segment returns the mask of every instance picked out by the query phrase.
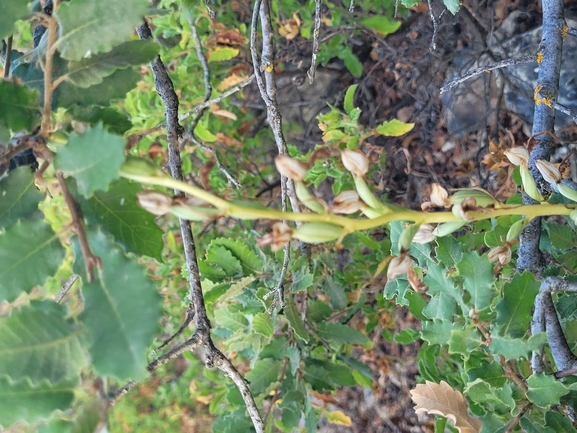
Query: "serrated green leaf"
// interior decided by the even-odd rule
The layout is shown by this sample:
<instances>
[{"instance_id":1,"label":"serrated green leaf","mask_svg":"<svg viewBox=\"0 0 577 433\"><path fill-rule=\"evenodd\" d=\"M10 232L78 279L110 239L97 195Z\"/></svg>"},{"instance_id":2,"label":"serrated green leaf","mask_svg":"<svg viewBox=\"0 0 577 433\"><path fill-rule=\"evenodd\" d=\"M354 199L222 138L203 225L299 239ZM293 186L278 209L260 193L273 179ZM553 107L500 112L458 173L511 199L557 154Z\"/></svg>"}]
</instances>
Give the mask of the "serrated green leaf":
<instances>
[{"instance_id":1,"label":"serrated green leaf","mask_svg":"<svg viewBox=\"0 0 577 433\"><path fill-rule=\"evenodd\" d=\"M58 238L50 226L41 220L25 220L6 228L5 234L0 235L0 300L6 300L10 302L17 298L22 292L28 292L38 285L42 285L48 277L54 275L64 258L64 250Z\"/></svg>"},{"instance_id":2,"label":"serrated green leaf","mask_svg":"<svg viewBox=\"0 0 577 433\"><path fill-rule=\"evenodd\" d=\"M101 423L106 426L107 421L104 417L105 412L105 403L98 399L95 399L83 405L82 406L78 415L74 420L73 424L70 430L71 433L90 433L98 431L96 427Z\"/></svg>"},{"instance_id":3,"label":"serrated green leaf","mask_svg":"<svg viewBox=\"0 0 577 433\"><path fill-rule=\"evenodd\" d=\"M451 329L451 336L448 342L449 348L449 353L452 354L457 353L462 355L466 360L471 353L484 343L481 333L475 328L470 328L468 327L464 329Z\"/></svg>"},{"instance_id":4,"label":"serrated green leaf","mask_svg":"<svg viewBox=\"0 0 577 433\"><path fill-rule=\"evenodd\" d=\"M247 373L245 377L250 383L250 388L254 396L257 395L266 390L269 385L278 380L282 365L282 363L271 358L267 358L258 360L252 370Z\"/></svg>"},{"instance_id":5,"label":"serrated green leaf","mask_svg":"<svg viewBox=\"0 0 577 433\"><path fill-rule=\"evenodd\" d=\"M363 65L352 51L349 46L345 46L343 50L339 53L338 57L343 60L346 67L352 75L356 78L361 78L363 70Z\"/></svg>"},{"instance_id":6,"label":"serrated green leaf","mask_svg":"<svg viewBox=\"0 0 577 433\"><path fill-rule=\"evenodd\" d=\"M556 432L571 433L576 433L577 431L569 419L561 413L553 411L549 411L545 413L545 425L549 428Z\"/></svg>"},{"instance_id":7,"label":"serrated green leaf","mask_svg":"<svg viewBox=\"0 0 577 433\"><path fill-rule=\"evenodd\" d=\"M307 320L311 322L317 322L315 323L321 322L332 314L332 310L329 305L324 302L320 301L309 301L306 314L307 316Z\"/></svg>"},{"instance_id":8,"label":"serrated green leaf","mask_svg":"<svg viewBox=\"0 0 577 433\"><path fill-rule=\"evenodd\" d=\"M464 289L471 295L471 301L478 311L490 306L492 300L495 295L493 285L495 278L493 274L493 268L486 256L479 257L476 252L464 253L461 262L456 266L461 276L464 277Z\"/></svg>"},{"instance_id":9,"label":"serrated green leaf","mask_svg":"<svg viewBox=\"0 0 577 433\"><path fill-rule=\"evenodd\" d=\"M252 324L254 331L266 337L272 337L274 331L272 323L271 315L266 313L257 313L253 319Z\"/></svg>"},{"instance_id":10,"label":"serrated green leaf","mask_svg":"<svg viewBox=\"0 0 577 433\"><path fill-rule=\"evenodd\" d=\"M343 105L344 108L346 113L349 114L353 111L354 107L354 96L356 91L358 87L358 83L350 86L347 90L345 94Z\"/></svg>"},{"instance_id":11,"label":"serrated green leaf","mask_svg":"<svg viewBox=\"0 0 577 433\"><path fill-rule=\"evenodd\" d=\"M221 302L226 300L230 298L233 298L241 294L246 287L251 283L256 280L256 276L247 276L249 277L244 277L234 283L230 285L230 287L223 295L220 299Z\"/></svg>"},{"instance_id":12,"label":"serrated green leaf","mask_svg":"<svg viewBox=\"0 0 577 433\"><path fill-rule=\"evenodd\" d=\"M570 390L553 376L541 374L533 374L526 381L528 387L527 396L528 399L539 407L547 407L551 405L559 404L560 398L570 392Z\"/></svg>"},{"instance_id":13,"label":"serrated green leaf","mask_svg":"<svg viewBox=\"0 0 577 433\"><path fill-rule=\"evenodd\" d=\"M121 380L142 378L147 374L145 353L158 329L158 323L161 317L160 298L152 281L145 277L144 269L138 265L134 259L128 259L119 246L114 243L100 231L89 233L88 240L94 254L102 260L102 271L97 273L95 281L87 283L84 262L78 243L73 241L76 258L73 271L82 276L84 283L82 290L85 306L80 318L91 335L92 343L89 349L95 370L100 375L114 376Z\"/></svg>"},{"instance_id":14,"label":"serrated green leaf","mask_svg":"<svg viewBox=\"0 0 577 433\"><path fill-rule=\"evenodd\" d=\"M284 313L288 321L290 326L293 330L296 337L297 337L306 343L308 343L309 338L309 334L304 325L300 317L300 315L292 298L290 295L287 299L285 308Z\"/></svg>"},{"instance_id":15,"label":"serrated green leaf","mask_svg":"<svg viewBox=\"0 0 577 433\"><path fill-rule=\"evenodd\" d=\"M401 136L412 130L414 127L414 123L405 123L400 121L396 119L392 119L394 120L384 122L375 128L375 129L380 135L396 137Z\"/></svg>"},{"instance_id":16,"label":"serrated green leaf","mask_svg":"<svg viewBox=\"0 0 577 433\"><path fill-rule=\"evenodd\" d=\"M253 424L251 420L246 412L246 408L241 410L218 417L213 424L212 429L213 432L226 433L251 432Z\"/></svg>"},{"instance_id":17,"label":"serrated green leaf","mask_svg":"<svg viewBox=\"0 0 577 433\"><path fill-rule=\"evenodd\" d=\"M389 20L386 16L380 15L368 18L361 21L361 25L370 29L380 34L385 36L392 33L396 32L401 25L401 21L393 21Z\"/></svg>"},{"instance_id":18,"label":"serrated green leaf","mask_svg":"<svg viewBox=\"0 0 577 433\"><path fill-rule=\"evenodd\" d=\"M574 232L569 226L556 223L545 223L545 227L547 231L553 247L559 250L566 250L571 249L576 247L577 245Z\"/></svg>"},{"instance_id":19,"label":"serrated green leaf","mask_svg":"<svg viewBox=\"0 0 577 433\"><path fill-rule=\"evenodd\" d=\"M119 178L118 172L124 161L125 140L121 137L108 132L100 124L95 127L89 127L83 135L71 134L67 145L58 152L54 159L55 168L62 170L65 175L74 177L78 187L78 191L87 198L91 197L96 190L107 190L111 182Z\"/></svg>"},{"instance_id":20,"label":"serrated green leaf","mask_svg":"<svg viewBox=\"0 0 577 433\"><path fill-rule=\"evenodd\" d=\"M57 419L53 418L46 424L42 425L38 428L37 433L69 433L72 425L72 423L61 419Z\"/></svg>"},{"instance_id":21,"label":"serrated green leaf","mask_svg":"<svg viewBox=\"0 0 577 433\"><path fill-rule=\"evenodd\" d=\"M121 179L112 183L108 191L96 191L90 199L86 199L79 195L77 197L85 218L89 224L100 225L105 231L114 236L115 240L125 247L127 251L139 255L144 255L152 257L160 261L163 244L163 232L156 223L154 215L146 211L139 206L136 194L143 188L138 184L125 179Z\"/></svg>"},{"instance_id":22,"label":"serrated green leaf","mask_svg":"<svg viewBox=\"0 0 577 433\"><path fill-rule=\"evenodd\" d=\"M414 6L419 3L420 0L401 0L401 3L404 7L409 8Z\"/></svg>"},{"instance_id":23,"label":"serrated green leaf","mask_svg":"<svg viewBox=\"0 0 577 433\"><path fill-rule=\"evenodd\" d=\"M334 387L331 382L328 371L322 367L317 365L312 365L307 363L302 370L304 379L307 383L311 385L312 389L319 392L329 391L335 388Z\"/></svg>"},{"instance_id":24,"label":"serrated green leaf","mask_svg":"<svg viewBox=\"0 0 577 433\"><path fill-rule=\"evenodd\" d=\"M327 277L323 286L323 290L329 299L330 303L334 308L338 309L342 309L346 307L348 303L344 287L332 277Z\"/></svg>"},{"instance_id":25,"label":"serrated green leaf","mask_svg":"<svg viewBox=\"0 0 577 433\"><path fill-rule=\"evenodd\" d=\"M204 142L211 143L213 143L217 141L218 137L216 136L205 127L202 123L198 123L196 127L195 128L194 133L197 137L199 139Z\"/></svg>"},{"instance_id":26,"label":"serrated green leaf","mask_svg":"<svg viewBox=\"0 0 577 433\"><path fill-rule=\"evenodd\" d=\"M323 360L309 359L311 360L305 361L305 365L311 364L319 367L323 369L327 374L326 379L331 383L336 386L352 386L356 383L352 375L350 367L336 363L332 361L327 360Z\"/></svg>"},{"instance_id":27,"label":"serrated green leaf","mask_svg":"<svg viewBox=\"0 0 577 433\"><path fill-rule=\"evenodd\" d=\"M23 130L31 132L39 121L40 115L37 92L25 86L21 86L11 81L0 81L0 139L5 142L10 138L10 131L18 131Z\"/></svg>"},{"instance_id":28,"label":"serrated green leaf","mask_svg":"<svg viewBox=\"0 0 577 433\"><path fill-rule=\"evenodd\" d=\"M211 244L224 246L238 259L243 269L244 274L250 275L261 271L263 266L262 261L254 251L247 246L244 242L239 239L234 240L230 238L221 237L213 240Z\"/></svg>"},{"instance_id":29,"label":"serrated green leaf","mask_svg":"<svg viewBox=\"0 0 577 433\"><path fill-rule=\"evenodd\" d=\"M435 320L431 322L424 322L423 327L421 333L421 338L431 344L447 344L451 336L451 331L455 329L454 324L448 321L442 320Z\"/></svg>"},{"instance_id":30,"label":"serrated green leaf","mask_svg":"<svg viewBox=\"0 0 577 433\"><path fill-rule=\"evenodd\" d=\"M208 62L221 62L233 59L235 57L239 54L239 50L237 48L227 47L218 47L208 53Z\"/></svg>"},{"instance_id":31,"label":"serrated green leaf","mask_svg":"<svg viewBox=\"0 0 577 433\"><path fill-rule=\"evenodd\" d=\"M14 29L15 22L25 18L28 14L28 2L20 0L3 0L0 4L0 40L5 38L11 35Z\"/></svg>"},{"instance_id":32,"label":"serrated green leaf","mask_svg":"<svg viewBox=\"0 0 577 433\"><path fill-rule=\"evenodd\" d=\"M500 326L500 335L516 338L522 337L527 331L532 318L531 311L533 307L535 299L539 291L540 283L535 280L533 275L527 271L522 274L515 274L512 281L505 284L503 291L503 298L499 300L496 307L497 315L494 324Z\"/></svg>"},{"instance_id":33,"label":"serrated green leaf","mask_svg":"<svg viewBox=\"0 0 577 433\"><path fill-rule=\"evenodd\" d=\"M527 340L507 338L507 337L492 336L490 349L493 353L503 355L507 360L512 359L529 358L529 352L540 350L543 345L547 343L547 337L545 333L541 333L533 335Z\"/></svg>"},{"instance_id":34,"label":"serrated green leaf","mask_svg":"<svg viewBox=\"0 0 577 433\"><path fill-rule=\"evenodd\" d=\"M442 266L437 265L433 263L430 263L424 281L429 288L428 295L434 295L438 293L443 293L454 299L456 304L460 306L463 314L467 314L469 310L468 306L463 302L463 292L457 287L455 282L452 278L447 276L447 270ZM430 315L435 313L435 304L427 311Z\"/></svg>"},{"instance_id":35,"label":"serrated green leaf","mask_svg":"<svg viewBox=\"0 0 577 433\"><path fill-rule=\"evenodd\" d=\"M157 56L160 47L153 41L141 40L131 40L123 43L106 52L93 55L88 58L70 62L65 77L75 85L81 88L86 88L103 82L104 78L109 76L118 69L124 69L132 66L136 66L151 62Z\"/></svg>"},{"instance_id":36,"label":"serrated green leaf","mask_svg":"<svg viewBox=\"0 0 577 433\"><path fill-rule=\"evenodd\" d=\"M74 106L68 110L67 114L72 116L75 120L87 123L92 126L97 126L100 122L106 130L114 134L121 135L127 131L133 126L127 114L110 107L99 107L94 105L89 107Z\"/></svg>"},{"instance_id":37,"label":"serrated green leaf","mask_svg":"<svg viewBox=\"0 0 577 433\"><path fill-rule=\"evenodd\" d=\"M427 306L423 309L423 313L427 318L431 319L452 320L457 311L457 304L454 298L448 293L441 292L435 294L430 300Z\"/></svg>"},{"instance_id":38,"label":"serrated green leaf","mask_svg":"<svg viewBox=\"0 0 577 433\"><path fill-rule=\"evenodd\" d=\"M528 418L526 414L521 419L519 424L526 433L555 433L559 430L554 430L550 428L535 422L535 420Z\"/></svg>"},{"instance_id":39,"label":"serrated green leaf","mask_svg":"<svg viewBox=\"0 0 577 433\"><path fill-rule=\"evenodd\" d=\"M20 421L31 423L48 418L54 411L59 410L64 411L70 407L74 398L74 393L79 383L79 379L67 379L57 383L51 384L45 381L36 386L32 385L29 380L24 380L17 382L12 382L4 377L0 377L0 427L8 427L15 422Z\"/></svg>"},{"instance_id":40,"label":"serrated green leaf","mask_svg":"<svg viewBox=\"0 0 577 433\"><path fill-rule=\"evenodd\" d=\"M336 323L319 323L317 326L317 332L320 337L330 341L342 342L342 343L363 345L368 348L373 345L365 334L347 325Z\"/></svg>"},{"instance_id":41,"label":"serrated green leaf","mask_svg":"<svg viewBox=\"0 0 577 433\"><path fill-rule=\"evenodd\" d=\"M457 13L460 7L460 0L443 0L443 2L449 11L454 15Z\"/></svg>"},{"instance_id":42,"label":"serrated green leaf","mask_svg":"<svg viewBox=\"0 0 577 433\"><path fill-rule=\"evenodd\" d=\"M242 275L242 267L240 261L234 257L228 248L214 244L215 245L210 245L206 255L206 259L210 264L214 264L220 267L228 277L236 277Z\"/></svg>"},{"instance_id":43,"label":"serrated green leaf","mask_svg":"<svg viewBox=\"0 0 577 433\"><path fill-rule=\"evenodd\" d=\"M474 402L481 404L490 410L496 411L500 413L508 412L516 406L515 401L512 396L512 390L510 386L506 385L502 388L493 388L487 383L480 379L474 381L467 384L464 390L464 394Z\"/></svg>"},{"instance_id":44,"label":"serrated green leaf","mask_svg":"<svg viewBox=\"0 0 577 433\"><path fill-rule=\"evenodd\" d=\"M199 264L199 270L201 275L203 279L209 280L213 282L219 282L225 279L227 279L227 275L223 269L216 265L210 264L205 261L199 261L198 266Z\"/></svg>"},{"instance_id":45,"label":"serrated green leaf","mask_svg":"<svg viewBox=\"0 0 577 433\"><path fill-rule=\"evenodd\" d=\"M45 196L34 186L34 173L26 166L16 168L10 172L8 176L0 181L0 228L15 224L18 219L27 217L38 209L38 205Z\"/></svg>"},{"instance_id":46,"label":"serrated green leaf","mask_svg":"<svg viewBox=\"0 0 577 433\"><path fill-rule=\"evenodd\" d=\"M218 325L231 330L236 331L244 328L248 326L249 322L247 318L241 313L237 312L233 312L225 308L220 308L215 310L215 320Z\"/></svg>"},{"instance_id":47,"label":"serrated green leaf","mask_svg":"<svg viewBox=\"0 0 577 433\"><path fill-rule=\"evenodd\" d=\"M97 53L110 51L113 47L129 38L132 34L134 28L142 24L142 20L146 13L148 5L148 0L125 0L121 2L114 0L103 0L96 2L89 0L76 0L72 2L62 2L55 14L60 26L60 37L56 43L63 58L70 60L78 60L88 57Z\"/></svg>"},{"instance_id":48,"label":"serrated green leaf","mask_svg":"<svg viewBox=\"0 0 577 433\"><path fill-rule=\"evenodd\" d=\"M64 82L56 89L58 106L68 108L76 104L80 106L93 108L93 106L107 106L111 101L125 98L126 94L136 86L141 77L139 73L132 68L116 70L101 83L84 89L80 92L77 87L70 83Z\"/></svg>"},{"instance_id":49,"label":"serrated green leaf","mask_svg":"<svg viewBox=\"0 0 577 433\"><path fill-rule=\"evenodd\" d=\"M293 293L297 293L303 291L307 289L312 285L313 281L313 275L306 266L301 270L297 270L292 273L292 282L289 290Z\"/></svg>"},{"instance_id":50,"label":"serrated green leaf","mask_svg":"<svg viewBox=\"0 0 577 433\"><path fill-rule=\"evenodd\" d=\"M66 318L67 313L66 308L51 301L33 301L28 305L12 310L10 315L0 318L0 375L6 375L13 381L17 382L25 378L29 378L32 384L39 384L42 380L47 380L52 383L56 383L63 379L76 378L88 361L82 344L83 332L79 326Z\"/></svg>"},{"instance_id":51,"label":"serrated green leaf","mask_svg":"<svg viewBox=\"0 0 577 433\"><path fill-rule=\"evenodd\" d=\"M435 249L436 254L436 258L443 263L446 267L450 267L454 266L462 260L463 249L463 245L456 241L453 236L446 236L436 239L437 246Z\"/></svg>"}]
</instances>

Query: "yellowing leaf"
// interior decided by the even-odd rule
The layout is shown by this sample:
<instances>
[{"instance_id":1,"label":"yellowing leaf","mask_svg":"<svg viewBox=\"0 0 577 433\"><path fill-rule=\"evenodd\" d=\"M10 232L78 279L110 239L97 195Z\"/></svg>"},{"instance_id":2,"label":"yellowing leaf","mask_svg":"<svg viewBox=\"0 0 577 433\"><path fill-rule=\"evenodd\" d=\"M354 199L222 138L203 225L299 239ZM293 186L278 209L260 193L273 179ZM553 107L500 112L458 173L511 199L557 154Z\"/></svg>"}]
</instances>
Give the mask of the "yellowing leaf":
<instances>
[{"instance_id":1,"label":"yellowing leaf","mask_svg":"<svg viewBox=\"0 0 577 433\"><path fill-rule=\"evenodd\" d=\"M293 39L298 35L301 22L296 12L291 19L284 20L279 28L279 34L289 40Z\"/></svg>"},{"instance_id":2,"label":"yellowing leaf","mask_svg":"<svg viewBox=\"0 0 577 433\"><path fill-rule=\"evenodd\" d=\"M427 381L425 384L419 384L411 392L412 401L416 404L415 409L416 414L425 413L444 416L458 429L460 433L479 433L483 425L480 420L469 415L467 403L464 397L460 392L455 390L447 383L443 381L439 384Z\"/></svg>"},{"instance_id":3,"label":"yellowing leaf","mask_svg":"<svg viewBox=\"0 0 577 433\"><path fill-rule=\"evenodd\" d=\"M219 83L216 88L219 92L222 92L227 89L233 86L238 84L243 81L248 77L244 76L240 76L236 74L232 74Z\"/></svg>"},{"instance_id":4,"label":"yellowing leaf","mask_svg":"<svg viewBox=\"0 0 577 433\"><path fill-rule=\"evenodd\" d=\"M229 60L235 57L239 54L239 50L235 48L225 47L219 47L208 53L208 62L220 62Z\"/></svg>"},{"instance_id":5,"label":"yellowing leaf","mask_svg":"<svg viewBox=\"0 0 577 433\"><path fill-rule=\"evenodd\" d=\"M332 424L342 425L347 426L352 426L352 422L350 417L346 415L341 411L337 410L338 411L326 412L325 411L325 415L328 421Z\"/></svg>"},{"instance_id":6,"label":"yellowing leaf","mask_svg":"<svg viewBox=\"0 0 577 433\"><path fill-rule=\"evenodd\" d=\"M396 119L392 119L394 120L384 122L380 125L376 127L376 131L380 134L386 136L393 136L395 137L400 136L412 130L415 124L411 123L405 123L400 121Z\"/></svg>"},{"instance_id":7,"label":"yellowing leaf","mask_svg":"<svg viewBox=\"0 0 577 433\"><path fill-rule=\"evenodd\" d=\"M212 111L212 114L223 117L228 118L232 120L237 120L237 116L229 110L219 109L220 110L216 110Z\"/></svg>"}]
</instances>

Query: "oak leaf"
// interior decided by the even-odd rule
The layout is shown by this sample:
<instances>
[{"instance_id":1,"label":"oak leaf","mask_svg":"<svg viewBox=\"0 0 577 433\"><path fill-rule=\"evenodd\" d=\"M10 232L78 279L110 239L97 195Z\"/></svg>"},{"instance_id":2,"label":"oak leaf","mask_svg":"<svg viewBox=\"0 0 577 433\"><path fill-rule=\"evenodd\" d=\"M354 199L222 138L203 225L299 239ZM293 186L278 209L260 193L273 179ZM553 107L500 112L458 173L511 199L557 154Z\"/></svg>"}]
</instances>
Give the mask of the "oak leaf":
<instances>
[{"instance_id":1,"label":"oak leaf","mask_svg":"<svg viewBox=\"0 0 577 433\"><path fill-rule=\"evenodd\" d=\"M469 415L467 403L462 393L453 389L449 384L442 380L440 384L432 382L426 381L426 383L417 385L411 392L412 401L416 404L415 409L416 414L425 413L444 416L458 429L460 433L479 433L482 427L481 421Z\"/></svg>"}]
</instances>

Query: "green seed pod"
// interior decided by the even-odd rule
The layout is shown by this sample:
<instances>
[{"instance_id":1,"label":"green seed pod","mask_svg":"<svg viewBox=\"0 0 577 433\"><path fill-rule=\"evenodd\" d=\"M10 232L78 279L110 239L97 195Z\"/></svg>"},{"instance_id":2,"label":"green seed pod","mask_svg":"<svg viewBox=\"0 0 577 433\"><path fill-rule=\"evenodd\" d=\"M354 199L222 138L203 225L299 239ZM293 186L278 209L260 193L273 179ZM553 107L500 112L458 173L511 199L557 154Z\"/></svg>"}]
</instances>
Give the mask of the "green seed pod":
<instances>
[{"instance_id":1,"label":"green seed pod","mask_svg":"<svg viewBox=\"0 0 577 433\"><path fill-rule=\"evenodd\" d=\"M169 212L178 217L179 218L192 221L201 221L210 219L218 217L223 215L222 211L212 208L207 208L192 206L179 205L175 205L170 207Z\"/></svg>"},{"instance_id":2,"label":"green seed pod","mask_svg":"<svg viewBox=\"0 0 577 433\"><path fill-rule=\"evenodd\" d=\"M323 243L337 240L344 236L346 233L345 229L340 226L328 223L314 222L310 223L304 224L297 228L293 234L293 238L300 240L307 243Z\"/></svg>"},{"instance_id":3,"label":"green seed pod","mask_svg":"<svg viewBox=\"0 0 577 433\"><path fill-rule=\"evenodd\" d=\"M570 187L562 183L561 183L557 185L560 194L561 194L565 197L575 202L577 202L577 191L576 191Z\"/></svg>"},{"instance_id":4,"label":"green seed pod","mask_svg":"<svg viewBox=\"0 0 577 433\"><path fill-rule=\"evenodd\" d=\"M537 201L542 202L544 199L540 193L537 186L535 181L529 170L525 165L520 166L520 171L522 182L523 187L526 194L533 199Z\"/></svg>"},{"instance_id":5,"label":"green seed pod","mask_svg":"<svg viewBox=\"0 0 577 433\"><path fill-rule=\"evenodd\" d=\"M119 174L123 177L134 180L140 181L152 177L167 177L168 175L162 171L162 169L150 161L140 158L128 156L124 164L120 167Z\"/></svg>"},{"instance_id":6,"label":"green seed pod","mask_svg":"<svg viewBox=\"0 0 577 433\"><path fill-rule=\"evenodd\" d=\"M476 206L485 207L492 206L498 204L498 201L488 192L484 190L476 188L471 189L457 190L450 198L450 201L453 205L461 202L468 198L475 198Z\"/></svg>"},{"instance_id":7,"label":"green seed pod","mask_svg":"<svg viewBox=\"0 0 577 433\"><path fill-rule=\"evenodd\" d=\"M376 210L385 212L387 210L383 205L375 196L368 186L363 178L359 176L355 176L354 180L355 182L355 186L360 198L370 207Z\"/></svg>"},{"instance_id":8,"label":"green seed pod","mask_svg":"<svg viewBox=\"0 0 577 433\"><path fill-rule=\"evenodd\" d=\"M577 210L573 210L570 214L569 216L573 222L573 223L577 225Z\"/></svg>"},{"instance_id":9,"label":"green seed pod","mask_svg":"<svg viewBox=\"0 0 577 433\"><path fill-rule=\"evenodd\" d=\"M325 204L323 207L323 202L312 194L306 186L301 182L296 181L295 184L295 191L298 198L306 207L315 212L322 214L326 212L327 207Z\"/></svg>"},{"instance_id":10,"label":"green seed pod","mask_svg":"<svg viewBox=\"0 0 577 433\"><path fill-rule=\"evenodd\" d=\"M526 217L518 221L511 225L507 234L506 238L506 242L511 242L517 240L519 237L524 228L528 225L531 219L531 218Z\"/></svg>"},{"instance_id":11,"label":"green seed pod","mask_svg":"<svg viewBox=\"0 0 577 433\"><path fill-rule=\"evenodd\" d=\"M455 232L463 227L467 223L464 221L460 221L456 222L449 222L441 224L433 230L433 234L437 237L441 237L446 236Z\"/></svg>"},{"instance_id":12,"label":"green seed pod","mask_svg":"<svg viewBox=\"0 0 577 433\"><path fill-rule=\"evenodd\" d=\"M413 239L415 235L419 230L420 224L410 224L405 227L399 238L398 245L399 251L406 251L408 250Z\"/></svg>"},{"instance_id":13,"label":"green seed pod","mask_svg":"<svg viewBox=\"0 0 577 433\"><path fill-rule=\"evenodd\" d=\"M387 213L385 208L381 211L365 206L365 207L361 209L361 212L370 219L373 219L381 216Z\"/></svg>"}]
</instances>

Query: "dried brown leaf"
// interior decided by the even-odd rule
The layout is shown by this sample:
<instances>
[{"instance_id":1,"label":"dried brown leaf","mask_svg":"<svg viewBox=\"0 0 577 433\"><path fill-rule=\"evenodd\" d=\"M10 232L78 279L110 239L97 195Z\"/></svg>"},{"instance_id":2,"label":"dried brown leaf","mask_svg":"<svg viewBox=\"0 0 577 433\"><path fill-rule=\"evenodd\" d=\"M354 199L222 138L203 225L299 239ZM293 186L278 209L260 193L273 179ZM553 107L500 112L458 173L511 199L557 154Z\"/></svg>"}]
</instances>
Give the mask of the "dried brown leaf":
<instances>
[{"instance_id":1,"label":"dried brown leaf","mask_svg":"<svg viewBox=\"0 0 577 433\"><path fill-rule=\"evenodd\" d=\"M467 403L463 394L455 390L447 383L443 381L439 384L427 381L425 384L419 384L411 392L412 401L416 404L415 409L415 413L425 413L444 416L458 429L460 433L479 433L482 427L481 421L469 415Z\"/></svg>"}]
</instances>

